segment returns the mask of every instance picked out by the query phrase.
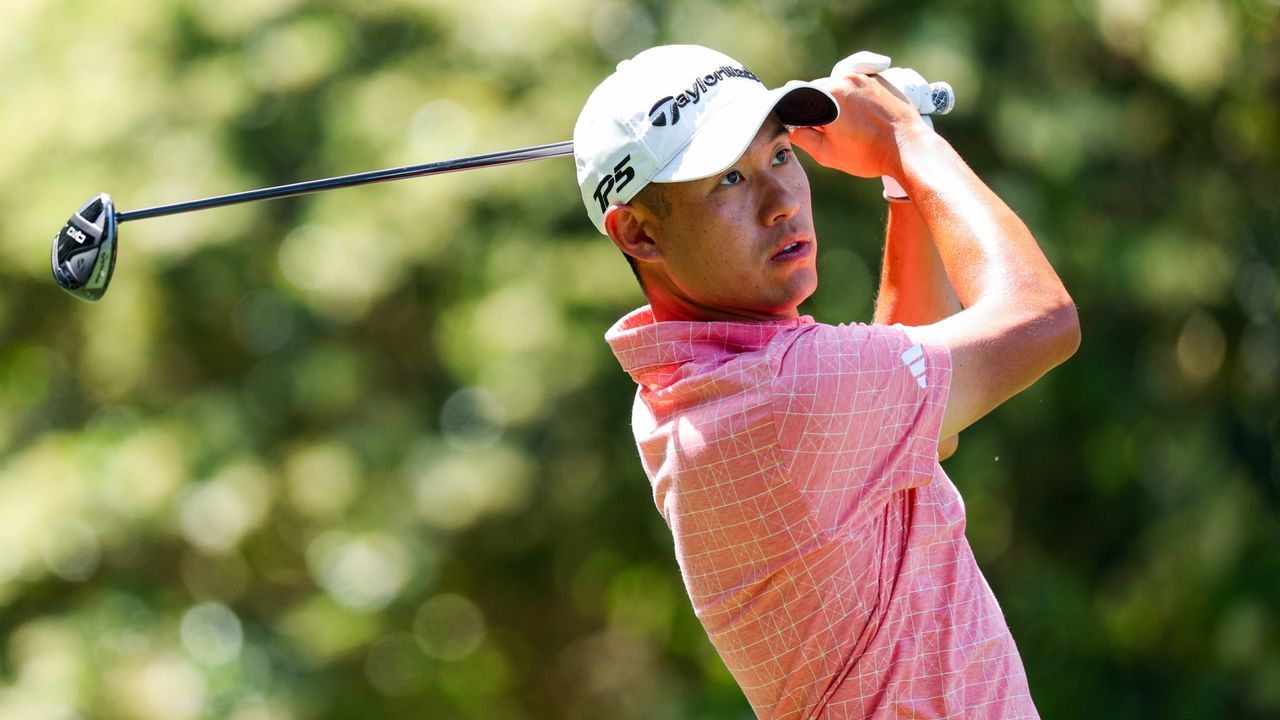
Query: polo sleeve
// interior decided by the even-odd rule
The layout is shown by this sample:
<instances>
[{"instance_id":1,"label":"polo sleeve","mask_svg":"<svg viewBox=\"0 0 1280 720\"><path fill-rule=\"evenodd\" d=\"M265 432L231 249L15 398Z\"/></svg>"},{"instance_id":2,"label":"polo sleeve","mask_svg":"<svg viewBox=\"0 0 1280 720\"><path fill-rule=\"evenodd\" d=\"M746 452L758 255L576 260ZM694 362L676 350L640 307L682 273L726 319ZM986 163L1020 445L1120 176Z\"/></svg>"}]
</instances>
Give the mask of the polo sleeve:
<instances>
[{"instance_id":1,"label":"polo sleeve","mask_svg":"<svg viewBox=\"0 0 1280 720\"><path fill-rule=\"evenodd\" d=\"M825 531L856 528L881 510L894 492L930 483L936 463L938 438L951 380L951 358L946 346L914 342L902 325L814 325L799 329L777 355L772 397L782 459L788 478L802 491Z\"/></svg>"}]
</instances>

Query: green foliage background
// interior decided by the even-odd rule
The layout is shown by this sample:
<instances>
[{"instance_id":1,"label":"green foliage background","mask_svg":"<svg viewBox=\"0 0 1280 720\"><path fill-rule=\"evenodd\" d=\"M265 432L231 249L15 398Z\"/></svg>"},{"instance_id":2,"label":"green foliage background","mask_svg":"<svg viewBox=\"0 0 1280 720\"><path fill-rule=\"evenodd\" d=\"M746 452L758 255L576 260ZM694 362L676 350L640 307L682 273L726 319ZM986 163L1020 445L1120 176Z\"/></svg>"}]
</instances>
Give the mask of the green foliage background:
<instances>
[{"instance_id":1,"label":"green foliage background","mask_svg":"<svg viewBox=\"0 0 1280 720\"><path fill-rule=\"evenodd\" d=\"M1280 717L1280 325L1280 112L1280 4L1276 0L860 1L393 0L7 0L0 9L0 655L0 718L748 718L751 712L693 619L628 428L632 387L601 339L606 327L643 300L622 261L585 219L568 159L389 184L125 225L112 291L93 306L65 296L48 277L48 242L70 212L102 190L125 209L284 182L567 139L581 102L616 61L654 43L697 42L730 52L770 83L822 75L845 53L872 48L957 87L960 105L938 128L1032 227L1079 303L1085 341L1077 357L966 433L948 470L966 496L972 545L1007 614L1044 717L1204 718ZM884 214L877 183L852 180L812 166L823 286L804 310L826 322L869 320Z\"/></svg>"}]
</instances>

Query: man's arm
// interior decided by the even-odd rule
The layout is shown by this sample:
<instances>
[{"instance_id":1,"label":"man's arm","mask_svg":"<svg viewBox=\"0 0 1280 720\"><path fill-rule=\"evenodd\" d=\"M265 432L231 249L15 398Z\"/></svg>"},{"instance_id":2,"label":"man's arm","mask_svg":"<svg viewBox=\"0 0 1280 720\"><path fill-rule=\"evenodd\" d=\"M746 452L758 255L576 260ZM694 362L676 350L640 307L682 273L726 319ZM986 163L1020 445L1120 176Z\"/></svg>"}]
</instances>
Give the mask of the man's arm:
<instances>
[{"instance_id":1,"label":"man's arm","mask_svg":"<svg viewBox=\"0 0 1280 720\"><path fill-rule=\"evenodd\" d=\"M952 387L940 437L958 432L1034 382L1073 354L1081 341L1075 304L1026 226L969 168L947 142L920 123L899 132L898 159L903 186L910 192L931 232L949 279L965 311L915 330L915 339L947 344L953 357Z\"/></svg>"},{"instance_id":2,"label":"man's arm","mask_svg":"<svg viewBox=\"0 0 1280 720\"><path fill-rule=\"evenodd\" d=\"M890 202L883 261L873 321L878 324L929 325L961 311L962 307L951 285L927 224L912 202Z\"/></svg>"},{"instance_id":3,"label":"man's arm","mask_svg":"<svg viewBox=\"0 0 1280 720\"><path fill-rule=\"evenodd\" d=\"M822 129L799 128L792 131L792 140L820 163L861 177L892 176L907 190L933 236L943 266L964 310L943 320L912 329L913 339L947 345L952 355L952 383L939 437L952 437L1073 354L1079 343L1079 325L1074 303L1025 225L971 170L948 143L927 127L913 108L882 79L861 75L821 80L842 105L839 121Z\"/></svg>"},{"instance_id":4,"label":"man's arm","mask_svg":"<svg viewBox=\"0 0 1280 720\"><path fill-rule=\"evenodd\" d=\"M880 281L873 321L878 324L928 325L960 312L962 307L950 283L926 222L912 202L890 202ZM938 446L939 460L946 460L958 448L958 435L943 437Z\"/></svg>"}]
</instances>

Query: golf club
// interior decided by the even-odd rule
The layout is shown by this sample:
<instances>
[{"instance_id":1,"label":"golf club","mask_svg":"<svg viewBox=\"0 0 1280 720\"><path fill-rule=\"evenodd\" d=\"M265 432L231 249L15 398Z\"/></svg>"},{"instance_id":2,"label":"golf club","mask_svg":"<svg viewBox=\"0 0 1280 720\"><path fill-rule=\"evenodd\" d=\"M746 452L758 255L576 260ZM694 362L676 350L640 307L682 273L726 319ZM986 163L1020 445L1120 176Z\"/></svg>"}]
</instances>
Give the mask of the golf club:
<instances>
[{"instance_id":1,"label":"golf club","mask_svg":"<svg viewBox=\"0 0 1280 720\"><path fill-rule=\"evenodd\" d=\"M96 301L104 295L112 278L117 252L117 228L120 223L229 205L305 194L339 188L573 155L573 141L561 142L421 164L366 172L276 186L124 212L117 211L110 195L101 193L89 199L72 215L54 238L51 254L52 274L59 285L76 297L88 301ZM954 106L954 91L946 82L938 82L928 85L935 115L947 114Z\"/></svg>"},{"instance_id":2,"label":"golf club","mask_svg":"<svg viewBox=\"0 0 1280 720\"><path fill-rule=\"evenodd\" d=\"M288 184L124 212L117 211L110 195L101 193L89 199L68 220L54 238L51 259L53 276L58 284L73 295L87 301L96 301L104 295L111 280L117 253L117 226L124 222L261 200L293 196L339 188L573 155L572 141L555 143L505 151Z\"/></svg>"}]
</instances>

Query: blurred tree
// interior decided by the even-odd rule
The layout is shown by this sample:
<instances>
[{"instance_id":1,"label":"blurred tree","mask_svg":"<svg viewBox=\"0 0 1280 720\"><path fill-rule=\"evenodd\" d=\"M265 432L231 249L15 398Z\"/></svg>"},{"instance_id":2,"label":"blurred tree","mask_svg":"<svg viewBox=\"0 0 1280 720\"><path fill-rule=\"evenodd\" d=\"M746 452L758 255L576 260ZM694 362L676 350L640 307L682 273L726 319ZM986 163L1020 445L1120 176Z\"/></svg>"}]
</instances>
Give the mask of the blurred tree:
<instances>
[{"instance_id":1,"label":"blurred tree","mask_svg":"<svg viewBox=\"0 0 1280 720\"><path fill-rule=\"evenodd\" d=\"M968 499L970 539L1018 639L1036 700L1045 717L1203 718L1280 716L1280 401L1280 116L1280 5L1273 0L884 3L692 0L657 2L182 0L154 3L9 2L0 13L0 257L0 718L747 718L751 712L694 620L627 426L633 389L600 337L616 318L643 301L625 265L584 219L568 160L349 190L127 225L113 290L96 306L70 300L48 280L47 238L86 196L107 189L125 209L262 185L565 139L586 95L617 61L657 42L699 42L740 57L770 83L821 75L845 53L871 47L957 87L961 102L938 128L1034 229L1080 304L1085 346L1073 360L968 432L948 470ZM868 321L884 214L876 187L812 167L823 281L806 310L824 321Z\"/></svg>"}]
</instances>

